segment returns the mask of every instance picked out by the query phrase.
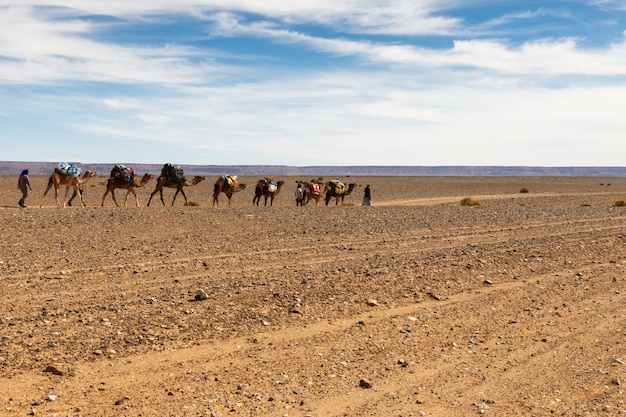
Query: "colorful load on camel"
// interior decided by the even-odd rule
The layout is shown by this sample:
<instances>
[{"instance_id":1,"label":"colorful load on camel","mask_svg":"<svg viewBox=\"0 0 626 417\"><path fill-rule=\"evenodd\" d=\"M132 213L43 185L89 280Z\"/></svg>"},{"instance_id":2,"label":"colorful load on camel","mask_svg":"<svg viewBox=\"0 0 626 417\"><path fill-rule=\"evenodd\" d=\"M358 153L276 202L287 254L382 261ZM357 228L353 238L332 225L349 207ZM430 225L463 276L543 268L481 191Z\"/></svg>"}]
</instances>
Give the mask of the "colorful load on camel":
<instances>
[{"instance_id":1,"label":"colorful load on camel","mask_svg":"<svg viewBox=\"0 0 626 417\"><path fill-rule=\"evenodd\" d=\"M111 178L119 180L120 182L129 183L133 182L135 177L135 173L133 169L121 164L116 164L111 171Z\"/></svg>"},{"instance_id":2,"label":"colorful load on camel","mask_svg":"<svg viewBox=\"0 0 626 417\"><path fill-rule=\"evenodd\" d=\"M234 186L238 184L238 182L237 175L224 175L223 177L228 186Z\"/></svg>"},{"instance_id":3,"label":"colorful load on camel","mask_svg":"<svg viewBox=\"0 0 626 417\"><path fill-rule=\"evenodd\" d=\"M74 165L70 164L66 162L61 162L58 164L58 168L63 174L68 174L73 177L79 177L81 173L81 172L80 168Z\"/></svg>"},{"instance_id":4,"label":"colorful load on camel","mask_svg":"<svg viewBox=\"0 0 626 417\"><path fill-rule=\"evenodd\" d=\"M335 194L342 194L346 191L345 184L342 182L338 180L331 180L329 183L330 186L334 188L335 192Z\"/></svg>"},{"instance_id":5,"label":"colorful load on camel","mask_svg":"<svg viewBox=\"0 0 626 417\"><path fill-rule=\"evenodd\" d=\"M277 191L278 187L277 183L270 177L267 177L260 179L257 184L263 187L267 188L268 191L273 193Z\"/></svg>"},{"instance_id":6,"label":"colorful load on camel","mask_svg":"<svg viewBox=\"0 0 626 417\"><path fill-rule=\"evenodd\" d=\"M172 184L173 183L184 183L186 180L183 170L182 166L175 166L171 164L167 163L163 166L162 174L166 177L168 183Z\"/></svg>"}]
</instances>

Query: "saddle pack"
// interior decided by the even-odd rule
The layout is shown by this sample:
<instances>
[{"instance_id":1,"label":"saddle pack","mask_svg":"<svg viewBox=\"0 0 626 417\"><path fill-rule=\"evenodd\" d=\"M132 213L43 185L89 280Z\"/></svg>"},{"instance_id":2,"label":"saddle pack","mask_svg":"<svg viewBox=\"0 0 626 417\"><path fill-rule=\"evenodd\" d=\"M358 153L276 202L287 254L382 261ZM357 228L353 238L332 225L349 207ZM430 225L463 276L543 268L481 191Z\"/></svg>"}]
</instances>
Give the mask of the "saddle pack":
<instances>
[{"instance_id":1,"label":"saddle pack","mask_svg":"<svg viewBox=\"0 0 626 417\"><path fill-rule=\"evenodd\" d=\"M316 182L311 182L311 187L313 194L319 195L321 191L320 184Z\"/></svg>"},{"instance_id":2,"label":"saddle pack","mask_svg":"<svg viewBox=\"0 0 626 417\"><path fill-rule=\"evenodd\" d=\"M233 186L238 184L237 175L224 175L224 179L228 185L229 186Z\"/></svg>"},{"instance_id":3,"label":"saddle pack","mask_svg":"<svg viewBox=\"0 0 626 417\"><path fill-rule=\"evenodd\" d=\"M116 164L111 171L111 178L116 179L122 182L129 183L133 182L135 175L134 169L121 164Z\"/></svg>"},{"instance_id":4,"label":"saddle pack","mask_svg":"<svg viewBox=\"0 0 626 417\"><path fill-rule=\"evenodd\" d=\"M178 183L178 184L182 183L186 180L182 166L176 166L168 163L164 165L162 173L165 174L166 180L167 178L168 183Z\"/></svg>"},{"instance_id":5,"label":"saddle pack","mask_svg":"<svg viewBox=\"0 0 626 417\"><path fill-rule=\"evenodd\" d=\"M258 183L263 187L266 188L270 192L276 192L278 188L277 184L273 179L269 177L265 177L265 178L260 179Z\"/></svg>"},{"instance_id":6,"label":"saddle pack","mask_svg":"<svg viewBox=\"0 0 626 417\"><path fill-rule=\"evenodd\" d=\"M329 184L334 188L335 192L335 194L343 194L345 191L345 184L338 180L331 180Z\"/></svg>"},{"instance_id":7,"label":"saddle pack","mask_svg":"<svg viewBox=\"0 0 626 417\"><path fill-rule=\"evenodd\" d=\"M80 168L74 165L70 164L66 162L60 162L58 165L58 169L64 174L68 174L72 176L73 177L79 177L81 173L81 172Z\"/></svg>"}]
</instances>

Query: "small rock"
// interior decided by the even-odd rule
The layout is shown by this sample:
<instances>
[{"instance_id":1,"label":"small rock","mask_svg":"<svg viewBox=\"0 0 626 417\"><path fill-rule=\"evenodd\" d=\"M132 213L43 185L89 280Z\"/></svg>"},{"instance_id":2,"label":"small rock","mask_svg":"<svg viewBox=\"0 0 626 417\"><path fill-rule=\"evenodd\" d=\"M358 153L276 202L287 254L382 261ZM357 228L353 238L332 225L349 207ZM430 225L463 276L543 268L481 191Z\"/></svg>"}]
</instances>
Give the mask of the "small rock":
<instances>
[{"instance_id":1,"label":"small rock","mask_svg":"<svg viewBox=\"0 0 626 417\"><path fill-rule=\"evenodd\" d=\"M117 400L114 404L114 405L118 406L122 404L127 400L130 398L127 396L126 396L122 398Z\"/></svg>"},{"instance_id":2,"label":"small rock","mask_svg":"<svg viewBox=\"0 0 626 417\"><path fill-rule=\"evenodd\" d=\"M49 364L45 369L44 372L48 372L57 375L61 376L66 375L70 372L70 368L67 364L59 363Z\"/></svg>"},{"instance_id":3,"label":"small rock","mask_svg":"<svg viewBox=\"0 0 626 417\"><path fill-rule=\"evenodd\" d=\"M368 299L367 302L368 305L371 306L378 306L378 301L375 299Z\"/></svg>"},{"instance_id":4,"label":"small rock","mask_svg":"<svg viewBox=\"0 0 626 417\"><path fill-rule=\"evenodd\" d=\"M209 295L203 290L198 290L195 295L194 299L197 301L203 301L208 299L209 297Z\"/></svg>"},{"instance_id":5,"label":"small rock","mask_svg":"<svg viewBox=\"0 0 626 417\"><path fill-rule=\"evenodd\" d=\"M52 394L49 394L47 397L47 401L52 402L56 401L57 400L57 396Z\"/></svg>"},{"instance_id":6,"label":"small rock","mask_svg":"<svg viewBox=\"0 0 626 417\"><path fill-rule=\"evenodd\" d=\"M372 382L368 380L364 379L361 379L359 383L359 386L367 389L372 387Z\"/></svg>"}]
</instances>

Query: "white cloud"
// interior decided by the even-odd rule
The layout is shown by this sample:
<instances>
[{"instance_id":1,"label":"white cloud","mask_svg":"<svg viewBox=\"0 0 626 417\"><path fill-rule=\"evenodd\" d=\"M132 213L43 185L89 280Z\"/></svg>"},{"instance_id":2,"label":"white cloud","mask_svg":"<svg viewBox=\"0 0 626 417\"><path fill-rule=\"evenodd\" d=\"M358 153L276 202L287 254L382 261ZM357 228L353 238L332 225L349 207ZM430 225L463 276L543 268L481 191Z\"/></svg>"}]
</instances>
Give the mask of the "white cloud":
<instances>
[{"instance_id":1,"label":"white cloud","mask_svg":"<svg viewBox=\"0 0 626 417\"><path fill-rule=\"evenodd\" d=\"M452 17L453 2L395 0L301 1L180 1L150 0L101 2L8 0L0 10L0 90L5 86L0 112L15 120L33 115L48 119L48 125L59 130L45 137L70 133L95 139L91 143L117 141L141 148L169 149L154 157L168 156L172 148L185 150L189 163L241 163L438 165L442 164L615 165L626 147L621 137L626 125L620 112L625 106L626 45L623 41L593 49L582 47L577 38L565 37L511 42L487 35L486 30L549 13L544 9L507 14L470 29L461 18ZM158 29L184 15L198 23L191 45L168 43L167 35L152 43L118 42L112 31L140 22ZM202 49L203 41L218 49L222 36L268 45L253 58L227 50ZM272 67L272 44L292 47L310 60L294 68ZM451 46L427 47L415 35L447 35L459 33ZM20 85L49 84L52 88L22 99ZM87 15L118 16L116 23L102 24ZM328 58L326 69L316 68L314 63ZM93 91L80 86L94 84L99 88ZM58 94L59 86L72 92ZM319 30L306 32L311 25Z\"/></svg>"}]
</instances>

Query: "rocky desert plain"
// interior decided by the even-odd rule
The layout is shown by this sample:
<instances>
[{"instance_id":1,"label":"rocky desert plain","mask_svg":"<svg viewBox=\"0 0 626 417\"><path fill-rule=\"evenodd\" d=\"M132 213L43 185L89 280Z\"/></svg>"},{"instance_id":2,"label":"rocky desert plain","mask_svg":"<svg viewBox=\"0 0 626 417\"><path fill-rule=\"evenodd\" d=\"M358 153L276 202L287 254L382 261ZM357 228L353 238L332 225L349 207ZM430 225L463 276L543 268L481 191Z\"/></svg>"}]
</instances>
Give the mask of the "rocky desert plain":
<instances>
[{"instance_id":1,"label":"rocky desert plain","mask_svg":"<svg viewBox=\"0 0 626 417\"><path fill-rule=\"evenodd\" d=\"M218 206L212 205L213 177L185 189L190 205L184 207L181 195L171 207L174 190L164 190L165 206L156 198L146 207L155 180L137 190L141 207L123 206L124 190L117 190L118 208L108 195L102 208L106 177L91 178L85 190L85 206L57 208L53 193L42 196L48 177L31 175L32 189L25 208L18 208L17 176L0 177L0 416L311 416L603 416L626 415L626 206L626 178L582 177L354 177L337 179L358 185L342 204L295 206L295 181L311 178L287 177L272 206L252 206L254 177L239 178L248 187L234 195L230 207L223 193ZM364 184L371 184L373 207L361 207ZM482 203L473 207L459 204L466 196Z\"/></svg>"}]
</instances>

